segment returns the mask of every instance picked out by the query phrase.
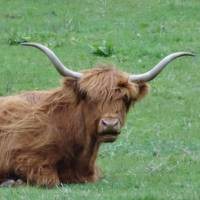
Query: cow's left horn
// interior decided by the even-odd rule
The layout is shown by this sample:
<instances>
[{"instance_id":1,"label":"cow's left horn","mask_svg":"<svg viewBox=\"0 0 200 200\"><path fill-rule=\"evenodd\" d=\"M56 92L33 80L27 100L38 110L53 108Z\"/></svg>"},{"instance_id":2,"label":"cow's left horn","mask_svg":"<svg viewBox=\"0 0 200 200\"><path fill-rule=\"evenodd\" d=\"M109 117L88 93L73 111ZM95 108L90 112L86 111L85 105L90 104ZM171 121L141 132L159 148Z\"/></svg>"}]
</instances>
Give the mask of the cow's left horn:
<instances>
[{"instance_id":1,"label":"cow's left horn","mask_svg":"<svg viewBox=\"0 0 200 200\"><path fill-rule=\"evenodd\" d=\"M80 78L82 74L78 72L73 71L65 67L61 61L59 59L54 53L54 52L45 46L41 44L35 43L20 43L25 46L30 46L35 47L39 49L46 54L55 67L58 72L63 76L70 76L75 78L78 79Z\"/></svg>"},{"instance_id":2,"label":"cow's left horn","mask_svg":"<svg viewBox=\"0 0 200 200\"><path fill-rule=\"evenodd\" d=\"M136 75L131 75L129 76L129 80L135 82L147 82L152 80L165 68L167 64L171 62L173 60L179 57L184 56L194 56L194 54L190 52L175 52L177 53L173 53L167 56L163 59L155 66L149 71L145 73Z\"/></svg>"}]
</instances>

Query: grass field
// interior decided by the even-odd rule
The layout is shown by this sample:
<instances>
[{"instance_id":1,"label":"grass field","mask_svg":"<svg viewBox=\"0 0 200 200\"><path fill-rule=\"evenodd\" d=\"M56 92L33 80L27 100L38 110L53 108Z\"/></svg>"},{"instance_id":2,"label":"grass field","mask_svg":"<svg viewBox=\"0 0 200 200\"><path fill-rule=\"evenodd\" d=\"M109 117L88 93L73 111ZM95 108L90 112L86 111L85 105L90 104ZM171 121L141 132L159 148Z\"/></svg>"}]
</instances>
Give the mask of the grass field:
<instances>
[{"instance_id":1,"label":"grass field","mask_svg":"<svg viewBox=\"0 0 200 200\"><path fill-rule=\"evenodd\" d=\"M98 162L104 173L104 178L95 184L75 185L68 185L50 190L33 187L7 188L0 188L0 200L15 200L24 199L28 200L41 199L55 200L74 199L101 200L105 199L114 200L118 199L133 200L187 200L200 199L200 81L200 4L199 0L123 0L60 0L56 1L50 0L14 0L1 0L0 13L0 95L8 95L19 91L57 87L60 82L60 77L45 56L37 50L19 46L19 42L28 41L40 42L52 48L64 63L76 70L80 70L94 66L98 63L115 63L121 70L138 73L148 70L167 54L176 51L195 51L197 55L194 59L189 57L180 58L169 65L167 69L156 79L150 83L151 91L147 98L135 106L128 115L127 122L118 141L112 144L106 144L101 147ZM105 57L94 55L94 49L103 49L112 51Z\"/></svg>"}]
</instances>

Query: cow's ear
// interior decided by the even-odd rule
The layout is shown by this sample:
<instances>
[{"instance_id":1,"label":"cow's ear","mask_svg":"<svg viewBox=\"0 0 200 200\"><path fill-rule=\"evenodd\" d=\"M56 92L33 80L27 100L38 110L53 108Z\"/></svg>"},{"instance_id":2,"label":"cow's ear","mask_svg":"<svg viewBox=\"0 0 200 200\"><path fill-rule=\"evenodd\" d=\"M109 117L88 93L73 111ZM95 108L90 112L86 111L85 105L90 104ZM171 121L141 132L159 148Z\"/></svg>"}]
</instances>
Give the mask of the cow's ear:
<instances>
[{"instance_id":1,"label":"cow's ear","mask_svg":"<svg viewBox=\"0 0 200 200\"><path fill-rule=\"evenodd\" d=\"M149 85L147 83L143 82L139 83L138 84L138 91L139 89L138 93L137 100L140 100L148 94L149 89Z\"/></svg>"},{"instance_id":2,"label":"cow's ear","mask_svg":"<svg viewBox=\"0 0 200 200\"><path fill-rule=\"evenodd\" d=\"M66 91L73 91L73 95L74 93L75 95L76 96L78 101L80 101L86 99L87 95L87 92L80 88L80 85L78 80L70 77L71 78L65 78L64 81L64 86L66 89Z\"/></svg>"},{"instance_id":3,"label":"cow's ear","mask_svg":"<svg viewBox=\"0 0 200 200\"><path fill-rule=\"evenodd\" d=\"M64 87L68 89L69 91L69 89L76 90L78 89L78 84L76 79L69 77L65 77L63 81Z\"/></svg>"},{"instance_id":4,"label":"cow's ear","mask_svg":"<svg viewBox=\"0 0 200 200\"><path fill-rule=\"evenodd\" d=\"M63 82L64 88L66 91L67 92L71 92L75 94L75 95L79 95L79 84L77 80L78 79L76 79L69 77L65 77Z\"/></svg>"},{"instance_id":5,"label":"cow's ear","mask_svg":"<svg viewBox=\"0 0 200 200\"><path fill-rule=\"evenodd\" d=\"M86 92L80 89L79 81L76 79L70 77L66 77L65 79L64 77L64 88L68 94L71 94L71 99L73 96L75 99L74 98L74 102L76 98L76 100L77 102L81 102L80 101L85 99L86 97Z\"/></svg>"}]
</instances>

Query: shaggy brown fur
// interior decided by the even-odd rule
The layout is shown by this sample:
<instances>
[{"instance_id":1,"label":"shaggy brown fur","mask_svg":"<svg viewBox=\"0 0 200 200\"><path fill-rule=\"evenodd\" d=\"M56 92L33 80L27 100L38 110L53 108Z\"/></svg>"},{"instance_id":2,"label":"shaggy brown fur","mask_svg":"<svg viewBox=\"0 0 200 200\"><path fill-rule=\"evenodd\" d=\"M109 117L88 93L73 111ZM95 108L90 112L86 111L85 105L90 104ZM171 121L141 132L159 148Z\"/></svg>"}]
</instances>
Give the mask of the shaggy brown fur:
<instances>
[{"instance_id":1,"label":"shaggy brown fur","mask_svg":"<svg viewBox=\"0 0 200 200\"><path fill-rule=\"evenodd\" d=\"M99 146L102 142L106 142L106 137L98 135L98 122L103 117L112 117L114 116L119 118L122 126L124 123L125 116L131 104L142 98L147 92L148 87L146 83L133 83L128 81L128 75L117 70L113 67L98 67L91 70L85 71L82 78L79 81L72 78L65 78L62 87L57 89L41 92L29 92L15 96L0 98L0 183L10 176L14 175L22 179L28 183L51 187L63 183L74 183L95 182L100 176L100 172L95 163Z\"/></svg>"}]
</instances>

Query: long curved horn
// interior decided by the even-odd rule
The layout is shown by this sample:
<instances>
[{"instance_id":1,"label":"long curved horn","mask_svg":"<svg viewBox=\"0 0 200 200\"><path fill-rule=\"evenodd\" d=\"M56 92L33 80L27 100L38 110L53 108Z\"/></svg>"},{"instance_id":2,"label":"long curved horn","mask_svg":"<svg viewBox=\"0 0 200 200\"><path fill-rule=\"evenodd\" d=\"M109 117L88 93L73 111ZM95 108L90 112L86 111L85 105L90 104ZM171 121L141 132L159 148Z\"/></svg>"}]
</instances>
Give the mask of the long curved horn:
<instances>
[{"instance_id":1,"label":"long curved horn","mask_svg":"<svg viewBox=\"0 0 200 200\"><path fill-rule=\"evenodd\" d=\"M145 73L136 75L131 75L129 76L129 80L133 82L147 82L153 80L167 65L169 63L173 60L179 57L184 56L194 56L194 54L190 52L175 52L177 53L173 53L167 56L163 59L155 66L149 71Z\"/></svg>"},{"instance_id":2,"label":"long curved horn","mask_svg":"<svg viewBox=\"0 0 200 200\"><path fill-rule=\"evenodd\" d=\"M65 67L59 59L54 53L54 52L45 46L41 44L37 43L21 43L22 45L27 46L31 46L39 49L48 56L48 57L55 67L58 72L63 76L70 76L75 78L78 79L80 78L82 74L78 72L73 71Z\"/></svg>"}]
</instances>

